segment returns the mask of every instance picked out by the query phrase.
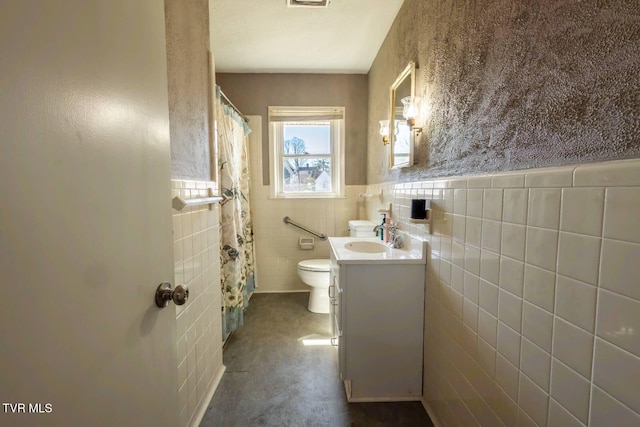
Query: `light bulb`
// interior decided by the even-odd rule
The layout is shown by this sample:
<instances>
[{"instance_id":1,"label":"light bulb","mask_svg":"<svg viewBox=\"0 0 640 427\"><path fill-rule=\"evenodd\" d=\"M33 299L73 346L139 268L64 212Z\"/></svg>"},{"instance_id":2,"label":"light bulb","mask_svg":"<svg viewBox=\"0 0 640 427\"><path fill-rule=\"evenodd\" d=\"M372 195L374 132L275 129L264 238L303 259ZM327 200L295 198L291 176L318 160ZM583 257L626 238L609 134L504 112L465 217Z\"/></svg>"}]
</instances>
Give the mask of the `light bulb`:
<instances>
[{"instance_id":1,"label":"light bulb","mask_svg":"<svg viewBox=\"0 0 640 427\"><path fill-rule=\"evenodd\" d=\"M384 137L385 136L389 136L389 120L381 120L379 121L380 125L380 135Z\"/></svg>"},{"instance_id":2,"label":"light bulb","mask_svg":"<svg viewBox=\"0 0 640 427\"><path fill-rule=\"evenodd\" d=\"M410 121L415 119L419 114L419 107L420 99L421 98L417 97L408 96L401 99L404 107L403 110L403 115L406 120Z\"/></svg>"}]
</instances>

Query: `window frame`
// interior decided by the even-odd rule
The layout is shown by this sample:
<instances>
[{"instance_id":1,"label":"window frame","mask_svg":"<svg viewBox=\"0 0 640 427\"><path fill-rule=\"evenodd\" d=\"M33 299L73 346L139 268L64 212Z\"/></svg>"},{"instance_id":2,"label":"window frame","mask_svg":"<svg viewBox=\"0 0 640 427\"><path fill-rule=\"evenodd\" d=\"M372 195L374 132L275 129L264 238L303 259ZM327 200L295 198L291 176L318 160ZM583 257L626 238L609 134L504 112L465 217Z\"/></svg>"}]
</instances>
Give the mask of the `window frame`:
<instances>
[{"instance_id":1,"label":"window frame","mask_svg":"<svg viewBox=\"0 0 640 427\"><path fill-rule=\"evenodd\" d=\"M345 107L293 107L269 106L269 148L270 160L269 164L271 184L270 198L283 199L308 199L331 198L345 198L345 163L344 159L345 151ZM330 158L331 166L331 192L313 192L305 191L285 192L283 175L284 159L293 156L284 154L284 124L311 123L314 122L330 122L330 154L303 154L292 157L310 158Z\"/></svg>"}]
</instances>

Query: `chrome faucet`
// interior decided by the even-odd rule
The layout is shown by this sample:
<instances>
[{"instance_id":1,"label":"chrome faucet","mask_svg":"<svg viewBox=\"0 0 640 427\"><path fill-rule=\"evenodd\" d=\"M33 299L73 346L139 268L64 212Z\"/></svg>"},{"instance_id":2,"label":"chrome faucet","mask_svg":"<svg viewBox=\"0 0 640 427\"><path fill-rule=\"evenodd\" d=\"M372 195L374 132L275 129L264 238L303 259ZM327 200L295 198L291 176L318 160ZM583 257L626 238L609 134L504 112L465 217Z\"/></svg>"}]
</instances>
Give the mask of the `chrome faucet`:
<instances>
[{"instance_id":1,"label":"chrome faucet","mask_svg":"<svg viewBox=\"0 0 640 427\"><path fill-rule=\"evenodd\" d=\"M400 236L398 233L398 227L393 222L389 228L388 227L390 235L389 238L389 242L386 244L390 247L394 249L398 249L402 247L402 241Z\"/></svg>"},{"instance_id":2,"label":"chrome faucet","mask_svg":"<svg viewBox=\"0 0 640 427\"><path fill-rule=\"evenodd\" d=\"M394 249L398 249L402 247L402 241L400 236L398 233L398 228L396 224L392 222L391 225L376 225L373 230L376 234L385 230L389 231L389 240L386 245Z\"/></svg>"}]
</instances>

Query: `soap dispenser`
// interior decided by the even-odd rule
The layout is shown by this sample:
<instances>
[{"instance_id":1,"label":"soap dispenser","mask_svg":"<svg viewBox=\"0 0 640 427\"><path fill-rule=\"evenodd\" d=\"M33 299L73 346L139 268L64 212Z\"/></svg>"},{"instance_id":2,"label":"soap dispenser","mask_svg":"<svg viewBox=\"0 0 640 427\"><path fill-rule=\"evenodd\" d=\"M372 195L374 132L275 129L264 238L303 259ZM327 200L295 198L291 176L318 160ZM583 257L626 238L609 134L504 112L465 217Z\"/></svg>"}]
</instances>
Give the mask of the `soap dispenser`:
<instances>
[{"instance_id":1,"label":"soap dispenser","mask_svg":"<svg viewBox=\"0 0 640 427\"><path fill-rule=\"evenodd\" d=\"M380 233L380 240L384 241L385 230L386 220L386 214L384 213L380 216L382 216L382 222L381 222L379 231Z\"/></svg>"},{"instance_id":2,"label":"soap dispenser","mask_svg":"<svg viewBox=\"0 0 640 427\"><path fill-rule=\"evenodd\" d=\"M385 221L384 236L384 242L387 243L388 243L390 238L390 234L389 230L392 225L390 216L389 218L388 216Z\"/></svg>"}]
</instances>

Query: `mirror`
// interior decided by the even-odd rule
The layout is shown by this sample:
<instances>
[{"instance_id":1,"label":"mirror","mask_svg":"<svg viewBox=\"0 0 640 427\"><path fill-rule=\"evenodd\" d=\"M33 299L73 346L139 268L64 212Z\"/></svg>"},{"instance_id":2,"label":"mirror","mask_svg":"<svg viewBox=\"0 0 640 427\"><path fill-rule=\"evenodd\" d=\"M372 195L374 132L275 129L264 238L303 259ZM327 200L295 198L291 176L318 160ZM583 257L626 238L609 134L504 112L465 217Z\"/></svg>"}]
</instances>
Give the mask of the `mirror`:
<instances>
[{"instance_id":1,"label":"mirror","mask_svg":"<svg viewBox=\"0 0 640 427\"><path fill-rule=\"evenodd\" d=\"M409 125L403 116L403 107L402 98L415 95L415 62L411 61L390 87L390 101L389 134L390 156L390 169L406 167L413 164L413 134Z\"/></svg>"}]
</instances>

